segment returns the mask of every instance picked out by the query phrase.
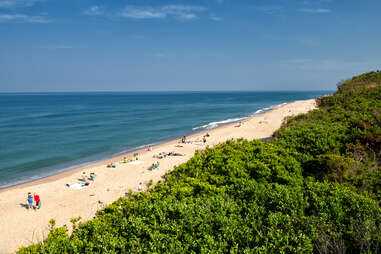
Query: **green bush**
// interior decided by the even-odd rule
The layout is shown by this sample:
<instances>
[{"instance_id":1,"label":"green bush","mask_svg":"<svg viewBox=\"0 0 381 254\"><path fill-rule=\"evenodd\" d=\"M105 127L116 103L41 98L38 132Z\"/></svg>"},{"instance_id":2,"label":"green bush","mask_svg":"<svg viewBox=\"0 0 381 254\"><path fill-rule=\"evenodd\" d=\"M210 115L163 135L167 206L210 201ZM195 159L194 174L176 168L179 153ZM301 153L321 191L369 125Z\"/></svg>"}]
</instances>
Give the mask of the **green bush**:
<instances>
[{"instance_id":1,"label":"green bush","mask_svg":"<svg viewBox=\"0 0 381 254\"><path fill-rule=\"evenodd\" d=\"M319 155L315 158L308 161L304 164L304 174L307 176L313 176L322 181L326 180L328 181L341 183L349 181L354 179L358 172L361 168L361 164L357 161L352 158L346 157L340 155L332 154L322 154L324 155Z\"/></svg>"}]
</instances>

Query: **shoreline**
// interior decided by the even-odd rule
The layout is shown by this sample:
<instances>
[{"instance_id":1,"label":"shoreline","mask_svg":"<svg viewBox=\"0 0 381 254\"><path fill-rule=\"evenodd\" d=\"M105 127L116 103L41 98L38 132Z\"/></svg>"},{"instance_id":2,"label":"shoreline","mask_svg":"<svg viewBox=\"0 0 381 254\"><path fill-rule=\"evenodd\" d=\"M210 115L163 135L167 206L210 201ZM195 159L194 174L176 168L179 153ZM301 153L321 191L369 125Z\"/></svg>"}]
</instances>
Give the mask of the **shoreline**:
<instances>
[{"instance_id":1,"label":"shoreline","mask_svg":"<svg viewBox=\"0 0 381 254\"><path fill-rule=\"evenodd\" d=\"M229 123L210 130L200 130L186 137L193 143L179 144L179 139L173 139L151 146L153 151L147 151L146 147L117 155L101 161L73 169L40 179L0 190L0 223L3 229L0 233L0 253L7 253L12 252L23 246L42 241L49 231L49 219L55 219L57 227L68 225L69 234L71 229L70 219L81 216L82 222L92 219L98 210L124 196L126 192L136 192L140 181L143 186L143 190L148 190L148 184L151 180L155 183L162 179L161 177L175 167L188 161L194 154L196 150L203 150L208 147L213 147L230 139L243 138L249 140L266 138L271 136L275 130L279 129L285 117L305 113L317 107L314 99L288 103L259 115L251 116L243 120L241 126L237 128L237 123ZM43 204L41 209L33 211L25 209L26 195L28 191L37 192L40 196ZM83 173L95 172L96 178L89 186L79 189L69 188L65 184L75 184ZM123 157L131 158L134 152L139 154L139 164L126 163L122 162ZM168 156L162 159L153 158L160 152L174 152L184 154L181 156ZM207 133L211 134L206 143L202 143L202 136ZM159 161L160 165L158 169L150 170L150 166ZM112 161L116 164L116 168L109 168L105 166Z\"/></svg>"},{"instance_id":2,"label":"shoreline","mask_svg":"<svg viewBox=\"0 0 381 254\"><path fill-rule=\"evenodd\" d=\"M70 176L81 171L85 171L92 167L96 167L107 162L118 160L122 159L124 157L128 157L135 152L139 153L143 152L150 146L154 148L155 147L163 145L168 144L177 140L181 139L181 136L176 138L170 138L151 144L142 145L134 148L127 149L123 151L91 161L85 162L81 164L75 164L71 166L64 168L59 168L59 164L57 167L57 171L49 175L43 176L36 179L26 180L25 182L12 184L12 185L4 187L0 187L0 193L10 190L15 189L30 187L37 184L41 184L57 180L61 178ZM243 122L255 117L259 116L274 109L282 107L288 104L294 102L286 102L277 105L273 105L265 108L261 108L251 115L240 117L241 120L234 121L227 123L223 123L214 128L210 129L203 128L197 127L191 129L193 130L183 134L190 137L194 135L198 135L202 133L206 133L216 129L235 124L239 122ZM203 126L209 125L209 123ZM219 122L226 121L223 120Z\"/></svg>"},{"instance_id":3,"label":"shoreline","mask_svg":"<svg viewBox=\"0 0 381 254\"><path fill-rule=\"evenodd\" d=\"M132 153L136 153L140 154L146 152L148 147L152 147L154 151L154 149L158 147L166 145L177 144L181 137L175 138L171 138L165 141L160 142L150 145L142 145L140 149L132 148L127 151L118 153L107 158L103 158L96 161L85 163L83 165L73 166L69 169L36 179L22 183L17 184L0 189L0 193L15 189L18 189L27 187L31 187L35 185L51 182L65 177L72 176L73 174L88 170L93 167L97 167L114 161L118 161L126 157L132 157ZM203 135L214 130L228 126L236 124L238 122L233 122L231 123L223 124L215 128L208 130L204 130L193 132L187 135L187 138L191 138L196 135ZM256 115L245 118L242 122L253 117L258 116L267 112L268 111Z\"/></svg>"},{"instance_id":4,"label":"shoreline","mask_svg":"<svg viewBox=\"0 0 381 254\"><path fill-rule=\"evenodd\" d=\"M12 190L17 189L34 186L35 185L51 182L66 177L71 176L76 173L84 171L88 171L88 169L110 163L110 162L114 161L118 161L126 157L131 157L133 153L141 154L141 152L145 152L149 145L143 145L143 147L139 149L131 148L131 151L126 152L122 152L111 156L111 157L99 159L98 161L89 162L82 165L74 166L68 170L64 170L60 172L54 173L53 174L29 181L0 189L0 193ZM181 138L176 139L171 139L167 141L159 142L151 146L153 148L163 145L170 144Z\"/></svg>"}]
</instances>

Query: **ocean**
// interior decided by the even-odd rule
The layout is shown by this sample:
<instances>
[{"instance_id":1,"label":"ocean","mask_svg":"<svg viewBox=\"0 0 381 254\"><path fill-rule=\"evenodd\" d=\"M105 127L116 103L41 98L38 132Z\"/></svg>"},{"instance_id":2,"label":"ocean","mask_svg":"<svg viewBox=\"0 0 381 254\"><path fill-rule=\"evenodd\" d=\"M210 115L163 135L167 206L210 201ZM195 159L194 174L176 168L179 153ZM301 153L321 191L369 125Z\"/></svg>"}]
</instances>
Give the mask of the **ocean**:
<instances>
[{"instance_id":1,"label":"ocean","mask_svg":"<svg viewBox=\"0 0 381 254\"><path fill-rule=\"evenodd\" d=\"M326 91L308 91L300 92L292 91L286 92L122 92L98 93L0 93L0 189L41 178L79 166L104 159L151 144L155 144L203 130L217 127L221 125L242 120L246 117L261 113L283 103L314 98L330 93Z\"/></svg>"}]
</instances>

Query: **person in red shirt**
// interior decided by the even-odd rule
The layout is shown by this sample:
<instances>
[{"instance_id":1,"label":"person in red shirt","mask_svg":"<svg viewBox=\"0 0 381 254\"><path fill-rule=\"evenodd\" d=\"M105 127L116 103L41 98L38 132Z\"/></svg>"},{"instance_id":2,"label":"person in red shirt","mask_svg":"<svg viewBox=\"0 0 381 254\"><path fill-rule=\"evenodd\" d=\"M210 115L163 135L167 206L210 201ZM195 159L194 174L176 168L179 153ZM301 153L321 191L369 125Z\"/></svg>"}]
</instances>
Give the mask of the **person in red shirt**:
<instances>
[{"instance_id":1,"label":"person in red shirt","mask_svg":"<svg viewBox=\"0 0 381 254\"><path fill-rule=\"evenodd\" d=\"M36 203L36 207L38 210L39 208L40 210L41 204L40 198L38 194L34 193L34 199Z\"/></svg>"}]
</instances>

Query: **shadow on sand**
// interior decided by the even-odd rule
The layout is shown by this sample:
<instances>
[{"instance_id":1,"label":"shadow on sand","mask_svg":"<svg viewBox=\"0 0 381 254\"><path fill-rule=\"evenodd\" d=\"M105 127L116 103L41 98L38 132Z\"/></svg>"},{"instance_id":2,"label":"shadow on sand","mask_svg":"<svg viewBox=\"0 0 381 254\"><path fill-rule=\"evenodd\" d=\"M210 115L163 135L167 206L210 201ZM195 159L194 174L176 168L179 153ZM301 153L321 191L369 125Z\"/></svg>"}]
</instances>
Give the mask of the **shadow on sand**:
<instances>
[{"instance_id":1,"label":"shadow on sand","mask_svg":"<svg viewBox=\"0 0 381 254\"><path fill-rule=\"evenodd\" d=\"M22 203L19 204L19 205L24 208L26 209L30 209L29 208L28 204Z\"/></svg>"}]
</instances>

